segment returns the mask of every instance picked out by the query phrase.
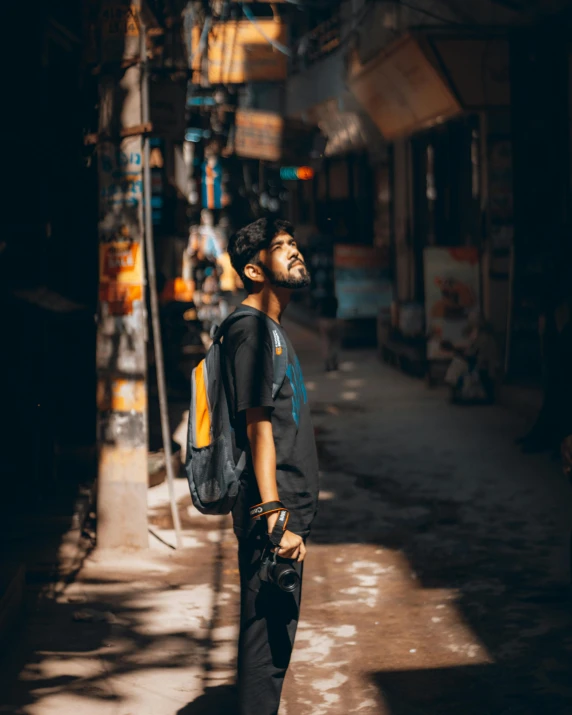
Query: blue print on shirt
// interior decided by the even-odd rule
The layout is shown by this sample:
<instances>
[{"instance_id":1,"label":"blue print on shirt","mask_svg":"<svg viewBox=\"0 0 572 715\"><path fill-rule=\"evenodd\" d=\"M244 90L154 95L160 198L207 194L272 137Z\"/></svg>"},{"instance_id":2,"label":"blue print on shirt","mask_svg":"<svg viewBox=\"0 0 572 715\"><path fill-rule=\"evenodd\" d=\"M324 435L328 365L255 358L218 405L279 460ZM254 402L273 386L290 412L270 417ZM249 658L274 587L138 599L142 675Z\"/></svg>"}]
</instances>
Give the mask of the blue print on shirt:
<instances>
[{"instance_id":1,"label":"blue print on shirt","mask_svg":"<svg viewBox=\"0 0 572 715\"><path fill-rule=\"evenodd\" d=\"M300 364L297 357L294 364L289 364L286 373L292 389L292 415L297 428L299 425L301 404L307 404L307 394Z\"/></svg>"}]
</instances>

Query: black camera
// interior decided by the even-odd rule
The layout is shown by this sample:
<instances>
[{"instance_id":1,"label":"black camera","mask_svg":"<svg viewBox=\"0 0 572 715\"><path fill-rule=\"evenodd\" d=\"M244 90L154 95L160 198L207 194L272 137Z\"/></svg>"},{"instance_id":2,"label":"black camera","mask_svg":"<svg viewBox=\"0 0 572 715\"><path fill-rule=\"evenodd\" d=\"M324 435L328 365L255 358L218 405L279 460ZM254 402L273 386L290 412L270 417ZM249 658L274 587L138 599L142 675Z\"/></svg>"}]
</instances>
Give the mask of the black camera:
<instances>
[{"instance_id":1,"label":"black camera","mask_svg":"<svg viewBox=\"0 0 572 715\"><path fill-rule=\"evenodd\" d=\"M275 585L283 591L289 593L293 592L300 586L300 578L297 572L290 563L277 560L277 554L266 549L262 557L259 573L261 581Z\"/></svg>"}]
</instances>

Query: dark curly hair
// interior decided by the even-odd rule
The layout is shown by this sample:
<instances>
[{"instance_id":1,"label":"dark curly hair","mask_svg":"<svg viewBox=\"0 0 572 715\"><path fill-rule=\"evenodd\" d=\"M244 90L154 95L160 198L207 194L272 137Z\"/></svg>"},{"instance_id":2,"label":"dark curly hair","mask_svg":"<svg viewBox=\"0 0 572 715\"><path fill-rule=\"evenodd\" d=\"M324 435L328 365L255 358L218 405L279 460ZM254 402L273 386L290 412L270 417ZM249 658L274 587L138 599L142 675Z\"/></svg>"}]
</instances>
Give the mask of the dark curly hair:
<instances>
[{"instance_id":1,"label":"dark curly hair","mask_svg":"<svg viewBox=\"0 0 572 715\"><path fill-rule=\"evenodd\" d=\"M252 292L253 284L244 274L244 270L247 265L256 262L259 252L269 247L273 239L279 234L284 232L293 235L294 231L293 225L286 220L261 218L236 232L229 240L228 251L232 265L240 277L247 291Z\"/></svg>"}]
</instances>

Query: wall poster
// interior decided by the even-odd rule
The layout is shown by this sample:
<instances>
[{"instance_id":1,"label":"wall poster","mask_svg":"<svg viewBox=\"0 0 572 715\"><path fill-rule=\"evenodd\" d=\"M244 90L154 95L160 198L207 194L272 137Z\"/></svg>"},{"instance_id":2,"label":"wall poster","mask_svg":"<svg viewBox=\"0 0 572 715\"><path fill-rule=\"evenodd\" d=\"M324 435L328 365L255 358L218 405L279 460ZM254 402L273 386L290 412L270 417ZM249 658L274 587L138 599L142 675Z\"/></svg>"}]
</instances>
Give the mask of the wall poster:
<instances>
[{"instance_id":1,"label":"wall poster","mask_svg":"<svg viewBox=\"0 0 572 715\"><path fill-rule=\"evenodd\" d=\"M440 247L427 247L424 252L424 266L426 322L428 335L427 350L427 360L450 359L453 353L444 347L442 343L450 343L456 348L467 346L469 318L479 311L480 267L478 249L473 247L444 248Z\"/></svg>"}]
</instances>

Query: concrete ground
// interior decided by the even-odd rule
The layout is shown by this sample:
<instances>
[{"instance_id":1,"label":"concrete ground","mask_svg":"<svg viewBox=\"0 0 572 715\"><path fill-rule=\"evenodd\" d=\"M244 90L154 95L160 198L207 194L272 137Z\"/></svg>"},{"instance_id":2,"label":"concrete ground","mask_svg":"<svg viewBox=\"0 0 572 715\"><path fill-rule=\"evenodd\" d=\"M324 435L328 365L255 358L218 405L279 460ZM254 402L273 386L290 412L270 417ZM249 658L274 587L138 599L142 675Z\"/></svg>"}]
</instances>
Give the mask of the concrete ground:
<instances>
[{"instance_id":1,"label":"concrete ground","mask_svg":"<svg viewBox=\"0 0 572 715\"><path fill-rule=\"evenodd\" d=\"M433 390L379 363L371 350L346 352L340 373L323 375L315 335L288 325L299 352L314 413L322 470L321 505L310 545L305 577L303 609L292 666L285 687L281 715L345 715L349 713L392 715L563 715L572 713L572 610L569 591L568 545L572 515L570 490L556 463L543 456L523 457L513 443L525 428L524 419L500 407L452 407L441 390ZM81 711L82 715L195 715L199 713L232 713L238 589L234 538L227 519L202 517L192 509L185 481L177 480L178 503L184 528L184 550L174 551L165 484L150 490L151 549L139 554L88 553L75 580L37 593L25 630L0 663L0 714L57 715Z\"/></svg>"}]
</instances>

